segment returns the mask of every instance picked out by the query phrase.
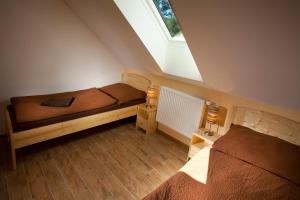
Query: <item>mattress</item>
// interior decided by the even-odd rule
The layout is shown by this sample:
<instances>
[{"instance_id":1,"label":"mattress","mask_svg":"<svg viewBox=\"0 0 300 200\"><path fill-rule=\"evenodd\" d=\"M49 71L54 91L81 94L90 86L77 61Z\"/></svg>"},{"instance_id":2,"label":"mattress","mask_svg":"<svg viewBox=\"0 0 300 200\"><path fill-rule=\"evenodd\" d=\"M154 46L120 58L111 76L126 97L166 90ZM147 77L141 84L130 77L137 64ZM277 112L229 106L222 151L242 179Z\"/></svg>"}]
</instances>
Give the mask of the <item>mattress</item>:
<instances>
[{"instance_id":1,"label":"mattress","mask_svg":"<svg viewBox=\"0 0 300 200\"><path fill-rule=\"evenodd\" d=\"M7 107L9 112L14 132L18 132L52 124L75 119L92 115L110 111L127 107L139 104L144 103L146 94L142 91L140 91L130 86L125 84L121 84L121 88L118 84L118 89L126 90L126 88L130 87L130 92L128 92L128 96L133 98L128 98L120 103L119 97L115 97L111 94L107 93L107 91L103 92L102 93L101 89L96 89L99 93L95 93L95 89L91 89L84 90L78 91L47 95L30 96L22 97L15 97L11 98L11 104ZM56 108L46 107L41 105L42 101L46 100L47 98L54 97L68 97L71 96L75 96L75 102L70 107L66 108ZM89 94L85 97L81 94L85 94L87 90ZM55 110L51 113L47 114L48 109L50 111ZM42 112L42 114L38 115L37 112ZM32 109L32 117L30 113ZM38 119L36 120L29 120L31 119ZM140 95L134 94L135 92ZM93 93L89 92L93 90ZM21 118L24 121L20 121ZM115 86L111 85L113 87Z\"/></svg>"}]
</instances>

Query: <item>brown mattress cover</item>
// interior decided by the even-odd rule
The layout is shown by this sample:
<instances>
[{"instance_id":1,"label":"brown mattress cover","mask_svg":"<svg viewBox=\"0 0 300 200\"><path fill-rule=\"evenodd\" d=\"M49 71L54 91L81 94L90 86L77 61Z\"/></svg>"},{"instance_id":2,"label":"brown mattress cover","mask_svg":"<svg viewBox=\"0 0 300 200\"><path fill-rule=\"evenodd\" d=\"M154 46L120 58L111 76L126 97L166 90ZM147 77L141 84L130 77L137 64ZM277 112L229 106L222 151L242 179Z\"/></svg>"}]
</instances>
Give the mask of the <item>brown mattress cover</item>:
<instances>
[{"instance_id":1,"label":"brown mattress cover","mask_svg":"<svg viewBox=\"0 0 300 200\"><path fill-rule=\"evenodd\" d=\"M296 184L300 185L300 146L295 145L288 142L272 136L260 133L248 128L241 126L237 125L233 125L227 133L216 141L212 147L216 149L239 159L244 160L258 167L262 168L271 172L277 175L288 179Z\"/></svg>"},{"instance_id":2,"label":"brown mattress cover","mask_svg":"<svg viewBox=\"0 0 300 200\"><path fill-rule=\"evenodd\" d=\"M18 123L28 122L42 120L69 114L81 112L95 109L115 104L116 100L110 96L95 88L90 89L72 92L54 94L22 97L14 97L11 101L14 108L16 119ZM71 106L67 107L52 107L40 105L45 101L52 99L67 98L69 97L73 97L75 98Z\"/></svg>"},{"instance_id":3,"label":"brown mattress cover","mask_svg":"<svg viewBox=\"0 0 300 200\"><path fill-rule=\"evenodd\" d=\"M115 104L108 106L87 111L60 116L43 120L34 121L34 122L17 123L15 115L12 104L7 107L11 118L14 133L15 132L22 131L44 126L52 124L61 122L75 119L88 116L105 112L114 110L144 103L145 103L145 99L137 99L120 105L116 104Z\"/></svg>"},{"instance_id":4,"label":"brown mattress cover","mask_svg":"<svg viewBox=\"0 0 300 200\"><path fill-rule=\"evenodd\" d=\"M145 102L145 92L138 90L126 84L121 84L126 86L123 87L123 92L125 91L129 92L127 95L133 94L131 98L124 102L120 104L118 97L115 97L111 94L107 94L100 89L93 88L85 90L81 90L72 92L67 92L54 94L30 96L16 97L11 98L11 105L8 106L8 110L11 117L12 124L14 132L22 131L43 126L87 116L109 111L127 107L143 103ZM63 114L45 118L38 120L32 121L24 120L20 122L16 119L21 118L16 111L16 105L21 104L25 105L28 103L32 103L36 105L40 105L40 103L52 97L58 98L75 97L75 99L80 100L81 104L76 107L80 108L76 111L68 113ZM51 109L63 109L61 108L49 107ZM135 95L143 93L142 97ZM87 110L85 104L92 104L87 106L89 107ZM72 108L75 102L75 100L72 104ZM44 110L45 107L46 106L41 106ZM92 103L90 103L91 99L93 99ZM85 98L80 97L85 95ZM22 106L26 109L26 106Z\"/></svg>"},{"instance_id":5,"label":"brown mattress cover","mask_svg":"<svg viewBox=\"0 0 300 200\"><path fill-rule=\"evenodd\" d=\"M118 104L120 104L136 99L142 99L146 97L146 93L130 86L130 85L123 83L118 83L110 85L101 88L99 89L109 95L118 100Z\"/></svg>"},{"instance_id":6,"label":"brown mattress cover","mask_svg":"<svg viewBox=\"0 0 300 200\"><path fill-rule=\"evenodd\" d=\"M90 89L85 89L81 90L73 91L58 93L47 94L39 95L21 96L16 97L12 97L10 100L12 105L14 105L21 102L29 102L33 100L36 101L41 101L48 98L53 96L53 95L59 98L65 98L71 96L76 96L80 94L90 90L94 90L96 88L88 88Z\"/></svg>"},{"instance_id":7,"label":"brown mattress cover","mask_svg":"<svg viewBox=\"0 0 300 200\"><path fill-rule=\"evenodd\" d=\"M251 199L255 200L262 199L270 200L277 199L289 199L293 200L300 199L300 187L291 182L265 170L244 161L228 155L215 149L211 149L210 154L208 174L206 184L198 182L185 173L181 172L178 173L165 182L155 190L146 196L143 200L195 200L240 199Z\"/></svg>"}]
</instances>

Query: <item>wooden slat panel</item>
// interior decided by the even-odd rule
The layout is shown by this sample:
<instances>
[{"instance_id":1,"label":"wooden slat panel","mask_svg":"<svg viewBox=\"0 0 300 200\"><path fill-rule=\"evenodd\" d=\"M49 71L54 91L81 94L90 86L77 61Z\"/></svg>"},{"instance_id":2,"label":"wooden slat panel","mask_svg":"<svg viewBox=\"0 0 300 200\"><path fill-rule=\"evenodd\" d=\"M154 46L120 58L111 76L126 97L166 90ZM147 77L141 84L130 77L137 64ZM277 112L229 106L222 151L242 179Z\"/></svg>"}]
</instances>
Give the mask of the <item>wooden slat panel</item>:
<instances>
[{"instance_id":1,"label":"wooden slat panel","mask_svg":"<svg viewBox=\"0 0 300 200\"><path fill-rule=\"evenodd\" d=\"M244 107L235 107L233 121L234 125L235 124L241 125L262 133L280 138L296 145L300 145L300 124L294 121L278 115L276 115L262 111L257 110Z\"/></svg>"},{"instance_id":2,"label":"wooden slat panel","mask_svg":"<svg viewBox=\"0 0 300 200\"><path fill-rule=\"evenodd\" d=\"M137 89L141 90L146 92L151 84L151 81L145 77L137 74L129 73L124 73L122 77L124 83L126 83L136 88Z\"/></svg>"}]
</instances>

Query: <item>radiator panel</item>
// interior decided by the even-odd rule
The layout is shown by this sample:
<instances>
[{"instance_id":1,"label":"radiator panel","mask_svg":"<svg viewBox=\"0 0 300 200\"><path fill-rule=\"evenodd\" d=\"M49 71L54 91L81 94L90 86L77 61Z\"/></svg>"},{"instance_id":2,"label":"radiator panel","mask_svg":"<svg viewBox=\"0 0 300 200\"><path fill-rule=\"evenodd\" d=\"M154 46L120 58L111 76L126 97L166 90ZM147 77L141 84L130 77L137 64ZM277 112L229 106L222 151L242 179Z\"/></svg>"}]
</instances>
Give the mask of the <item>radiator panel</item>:
<instances>
[{"instance_id":1,"label":"radiator panel","mask_svg":"<svg viewBox=\"0 0 300 200\"><path fill-rule=\"evenodd\" d=\"M160 96L158 106L157 117L157 121L167 126L188 137L191 138L193 132L199 128L199 126L204 106L205 101L203 99L197 98L179 91L169 88L162 86L160 90Z\"/></svg>"}]
</instances>

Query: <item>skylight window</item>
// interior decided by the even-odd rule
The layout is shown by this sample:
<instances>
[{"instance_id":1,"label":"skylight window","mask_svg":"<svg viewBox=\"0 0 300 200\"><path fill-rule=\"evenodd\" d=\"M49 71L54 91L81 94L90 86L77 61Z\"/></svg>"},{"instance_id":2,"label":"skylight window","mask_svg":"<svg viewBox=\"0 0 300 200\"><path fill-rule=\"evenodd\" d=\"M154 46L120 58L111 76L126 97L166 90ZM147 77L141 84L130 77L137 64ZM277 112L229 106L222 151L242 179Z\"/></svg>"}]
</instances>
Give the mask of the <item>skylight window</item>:
<instances>
[{"instance_id":1,"label":"skylight window","mask_svg":"<svg viewBox=\"0 0 300 200\"><path fill-rule=\"evenodd\" d=\"M153 0L153 2L155 5L169 32L171 36L172 37L173 37L181 33L181 30L177 20L174 13L168 0Z\"/></svg>"},{"instance_id":2,"label":"skylight window","mask_svg":"<svg viewBox=\"0 0 300 200\"><path fill-rule=\"evenodd\" d=\"M166 74L198 81L203 81L200 73L187 44L181 30L174 13L172 10L169 0L113 0L116 4L145 46L156 62L161 71Z\"/></svg>"}]
</instances>

